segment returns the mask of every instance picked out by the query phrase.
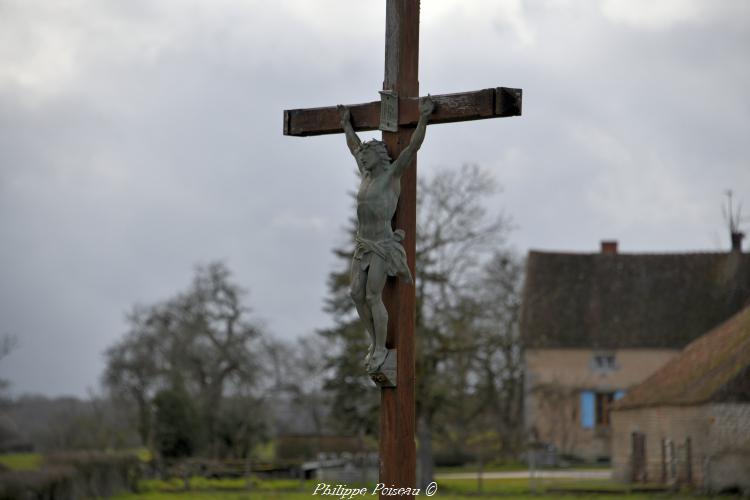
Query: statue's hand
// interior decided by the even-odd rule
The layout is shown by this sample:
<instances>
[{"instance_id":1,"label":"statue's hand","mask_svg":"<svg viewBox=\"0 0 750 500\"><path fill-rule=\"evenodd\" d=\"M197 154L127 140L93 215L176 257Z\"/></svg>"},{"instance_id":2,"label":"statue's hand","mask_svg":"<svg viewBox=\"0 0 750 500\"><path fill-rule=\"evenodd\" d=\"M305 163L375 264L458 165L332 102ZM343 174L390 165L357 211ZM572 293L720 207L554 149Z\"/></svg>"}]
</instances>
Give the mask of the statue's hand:
<instances>
[{"instance_id":1,"label":"statue's hand","mask_svg":"<svg viewBox=\"0 0 750 500\"><path fill-rule=\"evenodd\" d=\"M337 108L339 112L341 119L342 124L348 122L350 122L351 116L350 111L348 107L344 105L337 105Z\"/></svg>"},{"instance_id":2,"label":"statue's hand","mask_svg":"<svg viewBox=\"0 0 750 500\"><path fill-rule=\"evenodd\" d=\"M419 106L420 116L428 116L432 114L435 108L435 105L428 93L428 96L424 98L420 99Z\"/></svg>"}]
</instances>

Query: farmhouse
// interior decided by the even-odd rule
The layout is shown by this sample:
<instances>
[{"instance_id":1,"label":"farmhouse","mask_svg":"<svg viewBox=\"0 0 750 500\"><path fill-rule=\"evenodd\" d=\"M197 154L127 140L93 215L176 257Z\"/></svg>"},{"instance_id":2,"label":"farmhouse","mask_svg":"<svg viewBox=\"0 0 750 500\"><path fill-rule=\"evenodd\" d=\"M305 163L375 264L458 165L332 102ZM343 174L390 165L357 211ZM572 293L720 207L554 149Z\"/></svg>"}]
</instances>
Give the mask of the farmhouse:
<instances>
[{"instance_id":1,"label":"farmhouse","mask_svg":"<svg viewBox=\"0 0 750 500\"><path fill-rule=\"evenodd\" d=\"M618 252L617 242L602 242L601 252L588 254L532 251L528 254L521 320L521 336L525 351L524 419L527 430L535 439L552 446L559 454L586 460L608 461L611 456L611 428L610 411L615 401L667 363L693 340L738 312L750 297L750 255L741 252L739 238L731 251L723 253L625 254Z\"/></svg>"},{"instance_id":2,"label":"farmhouse","mask_svg":"<svg viewBox=\"0 0 750 500\"><path fill-rule=\"evenodd\" d=\"M632 388L626 397L617 403L612 414L614 475L617 480L659 482L678 485L688 484L714 491L741 489L750 492L750 305L732 318L690 344L678 355L640 384Z\"/></svg>"}]
</instances>

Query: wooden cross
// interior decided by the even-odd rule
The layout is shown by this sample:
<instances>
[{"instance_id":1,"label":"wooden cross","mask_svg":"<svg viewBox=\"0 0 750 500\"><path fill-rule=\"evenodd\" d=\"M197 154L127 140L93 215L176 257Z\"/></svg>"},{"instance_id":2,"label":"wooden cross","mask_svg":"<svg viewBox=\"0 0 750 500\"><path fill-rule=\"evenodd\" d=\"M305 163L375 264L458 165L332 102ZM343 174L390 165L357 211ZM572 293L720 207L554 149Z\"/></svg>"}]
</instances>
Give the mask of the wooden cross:
<instances>
[{"instance_id":1,"label":"wooden cross","mask_svg":"<svg viewBox=\"0 0 750 500\"><path fill-rule=\"evenodd\" d=\"M415 288L394 278L389 278L383 296L389 316L386 346L397 351L397 387L381 387L380 434L380 480L386 487L415 488L416 451L415 444L415 343L414 338L415 316ZM387 0L386 15L385 72L383 89L398 97L398 116L389 128L396 131L384 131L382 135L391 157L395 159L409 143L412 132L418 120L418 84L419 0ZM431 96L436 108L427 123L433 124L521 115L522 90L501 87L469 92ZM303 136L343 133L337 107L284 110L284 135ZM410 271L415 276L416 198L417 174L415 162L401 177L402 190L392 227L405 230L406 236L403 242ZM350 105L352 126L356 131L381 129L381 101ZM408 493L399 497L414 497ZM388 497L381 492L381 498Z\"/></svg>"}]
</instances>

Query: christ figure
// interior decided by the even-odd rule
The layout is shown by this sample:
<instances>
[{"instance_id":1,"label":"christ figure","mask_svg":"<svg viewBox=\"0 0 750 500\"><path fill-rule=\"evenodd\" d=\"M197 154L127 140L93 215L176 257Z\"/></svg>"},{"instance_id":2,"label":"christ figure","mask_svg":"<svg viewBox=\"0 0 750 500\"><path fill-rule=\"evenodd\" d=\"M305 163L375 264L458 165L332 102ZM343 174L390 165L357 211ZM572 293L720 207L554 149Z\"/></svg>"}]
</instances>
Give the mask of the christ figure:
<instances>
[{"instance_id":1,"label":"christ figure","mask_svg":"<svg viewBox=\"0 0 750 500\"><path fill-rule=\"evenodd\" d=\"M362 142L353 130L349 108L338 105L342 125L350 151L356 159L362 181L357 194L357 212L358 224L355 250L352 261L350 293L360 317L371 339L371 344L365 359L365 366L369 373L377 372L383 364L387 354L386 343L388 314L382 299L382 293L388 276L397 276L411 285L413 280L407 264L406 254L402 244L405 234L401 229L393 230L391 224L397 205L401 189L400 179L405 170L410 166L424 139L428 119L434 109L434 103L429 96L420 100L419 107L420 117L409 144L395 161L391 159L383 142L378 140Z\"/></svg>"}]
</instances>

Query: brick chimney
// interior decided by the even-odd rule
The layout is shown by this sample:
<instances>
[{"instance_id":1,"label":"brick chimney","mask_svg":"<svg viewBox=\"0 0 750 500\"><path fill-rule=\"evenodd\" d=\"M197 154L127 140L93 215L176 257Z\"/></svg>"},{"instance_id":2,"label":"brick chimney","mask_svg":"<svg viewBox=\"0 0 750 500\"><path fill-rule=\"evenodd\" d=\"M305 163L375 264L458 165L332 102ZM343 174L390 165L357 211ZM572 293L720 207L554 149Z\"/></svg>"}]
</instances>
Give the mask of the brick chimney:
<instances>
[{"instance_id":1,"label":"brick chimney","mask_svg":"<svg viewBox=\"0 0 750 500\"><path fill-rule=\"evenodd\" d=\"M618 252L618 244L617 240L601 240L601 254L610 255L616 255Z\"/></svg>"},{"instance_id":2,"label":"brick chimney","mask_svg":"<svg viewBox=\"0 0 750 500\"><path fill-rule=\"evenodd\" d=\"M742 252L742 241L745 236L744 232L735 231L730 232L731 239L731 243L732 247L731 248L732 252Z\"/></svg>"}]
</instances>

